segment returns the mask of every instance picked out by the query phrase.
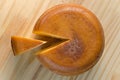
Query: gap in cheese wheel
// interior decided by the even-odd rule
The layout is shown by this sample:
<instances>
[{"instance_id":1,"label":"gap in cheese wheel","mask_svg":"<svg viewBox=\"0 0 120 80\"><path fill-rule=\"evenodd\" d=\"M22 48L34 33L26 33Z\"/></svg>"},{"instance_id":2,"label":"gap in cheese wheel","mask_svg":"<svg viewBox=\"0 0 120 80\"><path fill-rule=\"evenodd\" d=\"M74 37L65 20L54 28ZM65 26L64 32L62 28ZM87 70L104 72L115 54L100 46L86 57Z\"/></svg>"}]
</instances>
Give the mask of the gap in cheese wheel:
<instances>
[{"instance_id":1,"label":"gap in cheese wheel","mask_svg":"<svg viewBox=\"0 0 120 80\"><path fill-rule=\"evenodd\" d=\"M33 32L36 34L39 34L37 35L36 35L36 39L46 41L46 43L41 46L41 50L39 50L39 52L35 55L37 55L44 52L49 50L53 48L58 46L59 45L67 41L69 41L69 39L65 39L65 38L54 35L49 34L45 33L39 33Z\"/></svg>"}]
</instances>

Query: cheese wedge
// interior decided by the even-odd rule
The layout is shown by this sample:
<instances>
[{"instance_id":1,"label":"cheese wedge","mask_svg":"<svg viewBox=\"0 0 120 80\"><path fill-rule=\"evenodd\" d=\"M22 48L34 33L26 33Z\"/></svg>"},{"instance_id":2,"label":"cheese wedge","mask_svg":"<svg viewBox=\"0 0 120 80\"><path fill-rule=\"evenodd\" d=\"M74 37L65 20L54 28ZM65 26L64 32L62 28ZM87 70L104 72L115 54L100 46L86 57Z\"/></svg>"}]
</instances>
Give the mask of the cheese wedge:
<instances>
[{"instance_id":1,"label":"cheese wedge","mask_svg":"<svg viewBox=\"0 0 120 80\"><path fill-rule=\"evenodd\" d=\"M11 39L11 43L14 54L14 55L18 55L30 50L31 49L44 43L46 43L44 41L40 40L38 40L26 38L16 36L12 36Z\"/></svg>"}]
</instances>

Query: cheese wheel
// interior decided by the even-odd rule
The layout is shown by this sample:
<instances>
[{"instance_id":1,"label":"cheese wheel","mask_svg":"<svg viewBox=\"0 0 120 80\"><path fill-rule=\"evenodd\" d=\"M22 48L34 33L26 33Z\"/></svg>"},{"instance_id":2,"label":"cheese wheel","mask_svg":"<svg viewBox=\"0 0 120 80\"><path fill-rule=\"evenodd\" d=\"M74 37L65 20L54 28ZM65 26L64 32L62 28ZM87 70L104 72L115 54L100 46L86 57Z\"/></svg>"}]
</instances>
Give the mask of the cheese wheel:
<instances>
[{"instance_id":1,"label":"cheese wheel","mask_svg":"<svg viewBox=\"0 0 120 80\"><path fill-rule=\"evenodd\" d=\"M40 35L46 35L61 38L68 39L68 40L52 48L46 50L42 52L38 52L37 56L41 63L49 69L59 74L66 75L74 75L79 74L86 71L91 68L97 63L101 56L104 48L104 35L102 27L99 21L95 15L92 12L80 5L74 4L61 4L47 10L38 20L35 25L34 30L33 28L33 33Z\"/></svg>"}]
</instances>

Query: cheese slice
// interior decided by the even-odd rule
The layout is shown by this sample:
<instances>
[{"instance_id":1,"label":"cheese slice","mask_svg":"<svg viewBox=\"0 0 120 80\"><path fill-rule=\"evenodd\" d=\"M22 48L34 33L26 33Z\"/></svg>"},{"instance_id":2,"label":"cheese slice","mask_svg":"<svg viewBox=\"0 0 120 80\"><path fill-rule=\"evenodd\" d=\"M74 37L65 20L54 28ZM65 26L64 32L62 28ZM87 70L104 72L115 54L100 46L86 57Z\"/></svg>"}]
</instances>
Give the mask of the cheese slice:
<instances>
[{"instance_id":1,"label":"cheese slice","mask_svg":"<svg viewBox=\"0 0 120 80\"><path fill-rule=\"evenodd\" d=\"M11 39L11 43L14 54L14 55L23 54L23 53L28 51L33 48L42 44L45 43L44 41L40 40L38 40L26 38L14 36L12 36Z\"/></svg>"}]
</instances>

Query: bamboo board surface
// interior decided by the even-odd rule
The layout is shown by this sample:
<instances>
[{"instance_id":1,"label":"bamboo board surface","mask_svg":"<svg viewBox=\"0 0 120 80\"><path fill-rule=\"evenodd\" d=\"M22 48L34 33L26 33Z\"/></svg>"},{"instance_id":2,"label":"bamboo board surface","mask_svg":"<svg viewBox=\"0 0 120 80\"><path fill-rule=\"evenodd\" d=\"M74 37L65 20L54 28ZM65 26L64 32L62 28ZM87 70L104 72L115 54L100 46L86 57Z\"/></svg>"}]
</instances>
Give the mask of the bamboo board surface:
<instances>
[{"instance_id":1,"label":"bamboo board surface","mask_svg":"<svg viewBox=\"0 0 120 80\"><path fill-rule=\"evenodd\" d=\"M0 0L0 80L120 80L119 76L120 74L120 0ZM97 16L101 23L102 23L105 34L105 47L104 52L101 59L100 60L92 69L80 75L74 76L64 76L58 75L50 71L40 64L40 62L34 57L30 54L26 54L15 57L12 52L10 40L12 35L17 35L26 37L30 37L33 36L32 31L33 28L36 21L43 12L49 8L53 6L62 3L73 3L80 4L89 9Z\"/></svg>"}]
</instances>

